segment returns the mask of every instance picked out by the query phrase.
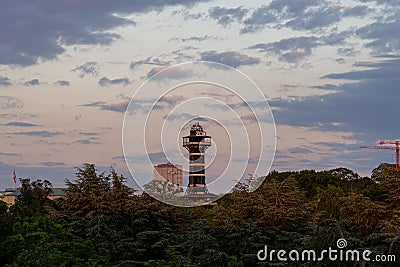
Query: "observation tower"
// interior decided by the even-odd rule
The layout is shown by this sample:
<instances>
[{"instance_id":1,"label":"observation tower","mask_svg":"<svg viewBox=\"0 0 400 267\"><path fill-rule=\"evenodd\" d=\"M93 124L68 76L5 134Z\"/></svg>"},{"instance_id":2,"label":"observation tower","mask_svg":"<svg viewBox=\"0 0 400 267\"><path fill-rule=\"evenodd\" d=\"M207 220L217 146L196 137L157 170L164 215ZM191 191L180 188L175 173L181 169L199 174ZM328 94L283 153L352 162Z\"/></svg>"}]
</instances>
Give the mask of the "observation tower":
<instances>
[{"instance_id":1,"label":"observation tower","mask_svg":"<svg viewBox=\"0 0 400 267\"><path fill-rule=\"evenodd\" d=\"M191 126L190 135L183 137L183 146L188 150L189 154L189 181L187 189L185 195L188 197L203 197L209 194L206 184L205 179L205 152L207 148L211 146L211 136L207 136L206 132L203 129L199 122L195 122L195 124Z\"/></svg>"}]
</instances>

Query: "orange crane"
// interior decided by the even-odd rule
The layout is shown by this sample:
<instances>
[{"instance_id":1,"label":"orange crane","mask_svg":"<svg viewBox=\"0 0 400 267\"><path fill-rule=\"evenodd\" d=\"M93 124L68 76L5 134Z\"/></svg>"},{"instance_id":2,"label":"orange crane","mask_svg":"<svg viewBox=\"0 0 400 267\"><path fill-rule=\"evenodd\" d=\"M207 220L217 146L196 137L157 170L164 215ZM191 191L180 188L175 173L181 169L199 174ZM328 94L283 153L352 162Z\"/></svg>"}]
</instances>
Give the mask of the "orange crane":
<instances>
[{"instance_id":1,"label":"orange crane","mask_svg":"<svg viewBox=\"0 0 400 267\"><path fill-rule=\"evenodd\" d=\"M379 146L361 146L361 148L380 149L385 149L394 150L396 154L396 164L393 164L393 166L395 166L398 170L400 167L400 140L392 140L390 141L381 141L379 142Z\"/></svg>"}]
</instances>

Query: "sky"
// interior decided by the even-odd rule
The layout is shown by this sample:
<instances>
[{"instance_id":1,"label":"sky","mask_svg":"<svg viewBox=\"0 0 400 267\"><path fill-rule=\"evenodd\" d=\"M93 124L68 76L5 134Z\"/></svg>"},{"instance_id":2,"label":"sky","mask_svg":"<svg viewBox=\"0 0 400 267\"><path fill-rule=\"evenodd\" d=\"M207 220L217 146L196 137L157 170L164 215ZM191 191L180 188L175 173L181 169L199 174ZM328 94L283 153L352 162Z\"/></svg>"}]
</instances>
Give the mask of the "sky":
<instances>
[{"instance_id":1,"label":"sky","mask_svg":"<svg viewBox=\"0 0 400 267\"><path fill-rule=\"evenodd\" d=\"M267 106L258 105L255 99L241 99L254 104L268 119L260 118L260 124L268 125L267 144L262 146L269 154L257 175L268 172L270 162L273 170L330 169L343 166L367 176L380 162L394 162L392 151L359 149L363 145L374 145L380 140L393 140L399 138L397 112L400 99L399 87L400 81L400 0L349 0L197 1L188 0L144 1L74 1L68 0L14 1L0 0L0 188L12 187L12 175L15 167L18 177L49 180L57 187L64 187L66 179L74 180L76 169L84 163L93 163L102 171L112 167L132 181L129 168L143 176L153 172L140 163L148 162L148 155L134 144L126 148L123 142L125 112L131 100L132 117L139 121L147 115L145 106L149 98L137 94L149 78L154 87L170 86L166 81L180 82L204 78L188 64L165 71L168 67L188 62L209 61L227 65L233 69L230 73L242 73L257 85L261 92L259 101L268 100L272 116ZM215 105L210 101L191 105L203 105L215 111L214 116L235 106L241 119L248 117L240 103L223 90L202 86L196 92L189 84L186 88L158 95L150 88L148 97L161 97L145 135L152 140L147 153L154 164L165 160L157 133L166 122L174 121L177 128L167 127L166 136L177 140L187 132L194 117L199 117L210 136L223 137L225 128L231 131L227 136L233 140L241 137L227 114L218 120L188 107L183 110L185 101L214 93ZM227 165L229 153L237 157L236 162L247 156L245 149L248 143L219 141L212 153L216 163L209 173L217 177ZM143 138L144 127L130 127L132 138ZM250 174L235 167L230 168L238 179ZM276 124L276 154L272 163L272 150L275 144L272 121ZM250 137L252 150L263 139ZM129 151L126 159L138 163L128 168L123 152ZM230 83L227 75L221 74L221 81ZM210 68L209 75L217 73L222 69ZM247 127L241 134L256 133ZM177 141L174 148L184 153ZM243 86L241 91L256 90Z\"/></svg>"}]
</instances>

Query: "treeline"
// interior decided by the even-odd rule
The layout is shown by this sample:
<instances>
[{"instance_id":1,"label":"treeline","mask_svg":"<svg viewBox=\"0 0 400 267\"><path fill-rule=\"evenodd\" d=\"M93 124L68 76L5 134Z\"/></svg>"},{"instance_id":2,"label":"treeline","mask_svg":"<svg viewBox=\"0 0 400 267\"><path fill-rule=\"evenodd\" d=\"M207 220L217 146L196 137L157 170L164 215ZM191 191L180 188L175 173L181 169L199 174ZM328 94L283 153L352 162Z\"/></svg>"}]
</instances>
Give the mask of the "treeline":
<instances>
[{"instance_id":1,"label":"treeline","mask_svg":"<svg viewBox=\"0 0 400 267\"><path fill-rule=\"evenodd\" d=\"M312 249L318 251L336 246L336 241L341 238L347 239L347 249L369 249L375 254L395 254L400 258L398 241L400 234L400 171L388 165L381 165L373 171L371 178L360 176L350 170L342 168L327 171L271 172L256 191L250 192L253 185L260 181L254 180L246 184L239 184L233 192L221 198L216 206L182 208L166 205L145 194L138 195L125 185L125 178L111 169L109 173L98 173L94 165L87 164L77 171L75 181L67 182L66 198L53 200L46 198L52 191L50 182L22 180L21 194L10 208L0 201L0 262L2 266L225 266L233 267L248 266L355 266L397 266L396 263L377 264L360 261L342 262L331 262L327 259L321 262L260 262L257 258L257 252L267 246L273 249L299 250Z\"/></svg>"}]
</instances>

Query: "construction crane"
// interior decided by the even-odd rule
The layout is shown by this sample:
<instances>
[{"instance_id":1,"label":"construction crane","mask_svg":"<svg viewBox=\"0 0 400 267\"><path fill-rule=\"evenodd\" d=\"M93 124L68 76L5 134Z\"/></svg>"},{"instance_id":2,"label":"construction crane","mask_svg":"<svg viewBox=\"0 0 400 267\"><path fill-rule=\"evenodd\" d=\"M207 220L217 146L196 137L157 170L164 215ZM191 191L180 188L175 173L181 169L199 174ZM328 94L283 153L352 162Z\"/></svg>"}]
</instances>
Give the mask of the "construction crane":
<instances>
[{"instance_id":1,"label":"construction crane","mask_svg":"<svg viewBox=\"0 0 400 267\"><path fill-rule=\"evenodd\" d=\"M390 141L381 141L379 142L379 146L361 146L361 148L378 149L382 149L391 150L395 151L396 155L396 164L391 164L394 166L398 169L400 168L400 140L392 140Z\"/></svg>"}]
</instances>

